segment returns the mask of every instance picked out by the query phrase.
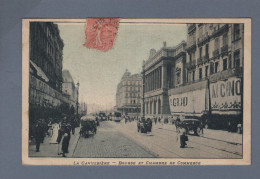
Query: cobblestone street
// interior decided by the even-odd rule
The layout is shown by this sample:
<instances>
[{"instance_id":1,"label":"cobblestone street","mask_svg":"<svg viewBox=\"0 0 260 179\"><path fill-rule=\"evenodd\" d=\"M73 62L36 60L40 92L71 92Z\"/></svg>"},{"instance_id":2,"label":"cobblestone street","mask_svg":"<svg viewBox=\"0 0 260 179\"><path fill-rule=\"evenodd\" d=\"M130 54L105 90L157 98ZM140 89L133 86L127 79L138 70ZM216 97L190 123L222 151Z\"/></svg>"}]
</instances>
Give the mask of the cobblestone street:
<instances>
[{"instance_id":1,"label":"cobblestone street","mask_svg":"<svg viewBox=\"0 0 260 179\"><path fill-rule=\"evenodd\" d=\"M175 140L177 138L175 130L175 126L171 125L159 124L153 126L153 132L146 134L137 133L136 122L128 123L120 122L122 123L117 123L110 121L112 122L102 122L96 135L89 138L80 138L74 153L72 157L121 157L125 158L130 157L143 157L147 158L152 157L179 158L242 158L242 146L239 141L242 141L242 135L231 133L225 133L225 131L221 131L205 130L204 135L199 137L190 135L188 143L187 148L181 149L179 146L179 142ZM238 141L236 142L229 142L229 140ZM217 136L214 138L211 136Z\"/></svg>"},{"instance_id":2,"label":"cobblestone street","mask_svg":"<svg viewBox=\"0 0 260 179\"><path fill-rule=\"evenodd\" d=\"M106 121L101 123L97 130L97 134L93 135L91 134L89 138L79 137L79 128L76 129L75 135L72 135L70 142L68 157L79 158L153 158L157 157L164 158L206 158L204 159L213 158L227 159L230 158L242 158L242 134L230 133L225 131L221 131L206 129L204 131L204 135L200 134L200 136L188 135L189 139L186 148L180 148L179 141L176 141L177 137L174 125L156 123L156 125L153 124L152 132L145 134L137 132L136 122L127 123L121 122ZM49 144L50 137L46 137L42 145L41 143L40 152L35 152L35 145L31 144L29 147L29 157L62 157L57 154L58 144Z\"/></svg>"},{"instance_id":3,"label":"cobblestone street","mask_svg":"<svg viewBox=\"0 0 260 179\"><path fill-rule=\"evenodd\" d=\"M177 137L174 125L165 124L161 124L157 123L157 126L153 124L153 128L151 133L146 134L142 134L137 132L136 122L135 122L125 124L123 123L111 123L119 131L123 134L154 153L156 153L158 157L169 158L242 158L242 135L234 133L229 133L225 131L205 130L203 135L197 136L189 135L189 140L186 148L180 148L179 141L176 141ZM229 142L231 141L237 141L235 142Z\"/></svg>"},{"instance_id":4,"label":"cobblestone street","mask_svg":"<svg viewBox=\"0 0 260 179\"><path fill-rule=\"evenodd\" d=\"M75 151L72 157L100 158L114 157L121 157L126 158L131 157L142 158L149 158L156 157L156 155L150 152L139 145L137 143L126 137L112 124L115 122L101 122L96 135L86 138L80 137Z\"/></svg>"}]
</instances>

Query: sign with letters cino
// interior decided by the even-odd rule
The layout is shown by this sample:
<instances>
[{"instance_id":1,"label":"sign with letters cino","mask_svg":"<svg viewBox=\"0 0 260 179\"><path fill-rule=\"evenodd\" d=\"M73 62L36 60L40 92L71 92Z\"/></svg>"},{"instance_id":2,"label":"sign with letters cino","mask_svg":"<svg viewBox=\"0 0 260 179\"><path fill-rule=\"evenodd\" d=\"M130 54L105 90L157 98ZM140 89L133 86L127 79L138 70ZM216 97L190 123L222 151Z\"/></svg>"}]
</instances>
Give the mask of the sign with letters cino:
<instances>
[{"instance_id":1,"label":"sign with letters cino","mask_svg":"<svg viewBox=\"0 0 260 179\"><path fill-rule=\"evenodd\" d=\"M211 105L212 112L222 112L241 111L241 86L242 88L241 80L240 78L232 77L225 81L219 81L215 83L211 83L210 85Z\"/></svg>"},{"instance_id":2,"label":"sign with letters cino","mask_svg":"<svg viewBox=\"0 0 260 179\"><path fill-rule=\"evenodd\" d=\"M203 88L203 89L191 91L184 93L180 94L172 95L169 97L170 109L172 114L200 114L204 112L205 110L205 102L206 88Z\"/></svg>"}]
</instances>

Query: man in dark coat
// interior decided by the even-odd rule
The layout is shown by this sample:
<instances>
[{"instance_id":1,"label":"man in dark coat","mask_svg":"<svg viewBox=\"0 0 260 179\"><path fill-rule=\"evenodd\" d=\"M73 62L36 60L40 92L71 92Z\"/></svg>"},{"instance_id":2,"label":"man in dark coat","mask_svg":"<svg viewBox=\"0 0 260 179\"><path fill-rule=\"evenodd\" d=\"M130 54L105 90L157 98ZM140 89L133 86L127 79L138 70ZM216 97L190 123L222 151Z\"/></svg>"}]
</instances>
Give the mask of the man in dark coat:
<instances>
[{"instance_id":1,"label":"man in dark coat","mask_svg":"<svg viewBox=\"0 0 260 179\"><path fill-rule=\"evenodd\" d=\"M66 132L63 137L62 144L62 152L63 150L62 156L65 157L66 157L65 153L68 153L69 142L70 138L68 133Z\"/></svg>"},{"instance_id":2,"label":"man in dark coat","mask_svg":"<svg viewBox=\"0 0 260 179\"><path fill-rule=\"evenodd\" d=\"M187 137L185 132L183 132L183 133L180 137L180 148L184 148L187 144L186 145L186 141L188 141L188 135Z\"/></svg>"},{"instance_id":3,"label":"man in dark coat","mask_svg":"<svg viewBox=\"0 0 260 179\"><path fill-rule=\"evenodd\" d=\"M44 140L44 128L42 128L42 125L41 127L40 122L36 122L38 123L36 124L34 129L34 133L36 144L36 152L39 152L40 147L40 143Z\"/></svg>"},{"instance_id":4,"label":"man in dark coat","mask_svg":"<svg viewBox=\"0 0 260 179\"><path fill-rule=\"evenodd\" d=\"M58 155L60 155L60 143L65 132L65 127L66 126L62 125L58 132L58 135L57 140L56 140L59 145L58 146Z\"/></svg>"}]
</instances>

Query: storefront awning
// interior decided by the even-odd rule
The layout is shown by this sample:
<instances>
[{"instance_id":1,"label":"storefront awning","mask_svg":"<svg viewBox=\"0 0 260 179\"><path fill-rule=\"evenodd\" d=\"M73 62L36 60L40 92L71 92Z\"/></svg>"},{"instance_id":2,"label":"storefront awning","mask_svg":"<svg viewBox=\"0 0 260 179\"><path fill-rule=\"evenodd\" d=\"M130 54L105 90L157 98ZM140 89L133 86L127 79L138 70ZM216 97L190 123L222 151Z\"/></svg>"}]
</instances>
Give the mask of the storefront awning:
<instances>
[{"instance_id":1,"label":"storefront awning","mask_svg":"<svg viewBox=\"0 0 260 179\"><path fill-rule=\"evenodd\" d=\"M30 60L30 64L34 67L32 68L35 68L36 71L38 76L39 76L44 80L47 82L49 81L48 77L47 77L40 67L37 66L34 62Z\"/></svg>"}]
</instances>

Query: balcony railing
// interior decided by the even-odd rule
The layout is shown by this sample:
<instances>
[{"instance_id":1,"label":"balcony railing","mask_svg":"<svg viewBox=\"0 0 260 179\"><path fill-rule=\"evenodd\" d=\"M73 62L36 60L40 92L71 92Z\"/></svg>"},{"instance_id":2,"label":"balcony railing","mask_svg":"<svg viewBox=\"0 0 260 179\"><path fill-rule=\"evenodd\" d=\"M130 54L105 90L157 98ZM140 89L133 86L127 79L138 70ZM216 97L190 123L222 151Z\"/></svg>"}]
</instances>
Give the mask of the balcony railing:
<instances>
[{"instance_id":1,"label":"balcony railing","mask_svg":"<svg viewBox=\"0 0 260 179\"><path fill-rule=\"evenodd\" d=\"M225 46L221 47L221 54L224 54L228 52L228 45L223 45Z\"/></svg>"},{"instance_id":2,"label":"balcony railing","mask_svg":"<svg viewBox=\"0 0 260 179\"><path fill-rule=\"evenodd\" d=\"M216 59L214 58L219 58L219 49L217 49L213 51L213 58Z\"/></svg>"},{"instance_id":3,"label":"balcony railing","mask_svg":"<svg viewBox=\"0 0 260 179\"><path fill-rule=\"evenodd\" d=\"M243 68L241 67L237 67L239 68L235 68L226 70L210 75L210 81L214 82L215 81L224 80L229 78L230 77L234 76L238 77L242 77Z\"/></svg>"},{"instance_id":4,"label":"balcony railing","mask_svg":"<svg viewBox=\"0 0 260 179\"><path fill-rule=\"evenodd\" d=\"M196 28L196 24L191 24L188 28L188 33L189 33L195 29Z\"/></svg>"},{"instance_id":5,"label":"balcony railing","mask_svg":"<svg viewBox=\"0 0 260 179\"><path fill-rule=\"evenodd\" d=\"M205 34L198 38L198 44L199 46L203 44L203 43L208 41L209 39L209 35L207 31Z\"/></svg>"},{"instance_id":6,"label":"balcony railing","mask_svg":"<svg viewBox=\"0 0 260 179\"><path fill-rule=\"evenodd\" d=\"M196 41L194 40L192 41L190 41L187 45L187 46L186 50L190 50L196 48Z\"/></svg>"},{"instance_id":7,"label":"balcony railing","mask_svg":"<svg viewBox=\"0 0 260 179\"><path fill-rule=\"evenodd\" d=\"M196 60L192 60L191 62L187 63L187 69L190 70L196 68Z\"/></svg>"},{"instance_id":8,"label":"balcony railing","mask_svg":"<svg viewBox=\"0 0 260 179\"><path fill-rule=\"evenodd\" d=\"M202 63L204 63L204 64L208 62L209 62L209 55L207 53L206 55L202 57Z\"/></svg>"},{"instance_id":9,"label":"balcony railing","mask_svg":"<svg viewBox=\"0 0 260 179\"><path fill-rule=\"evenodd\" d=\"M203 63L202 57L201 57L197 59L197 65L202 65Z\"/></svg>"},{"instance_id":10,"label":"balcony railing","mask_svg":"<svg viewBox=\"0 0 260 179\"><path fill-rule=\"evenodd\" d=\"M229 26L230 25L226 24L220 27L219 26L219 25L215 27L213 31L212 36L213 37L220 35L223 33L228 31Z\"/></svg>"}]
</instances>

